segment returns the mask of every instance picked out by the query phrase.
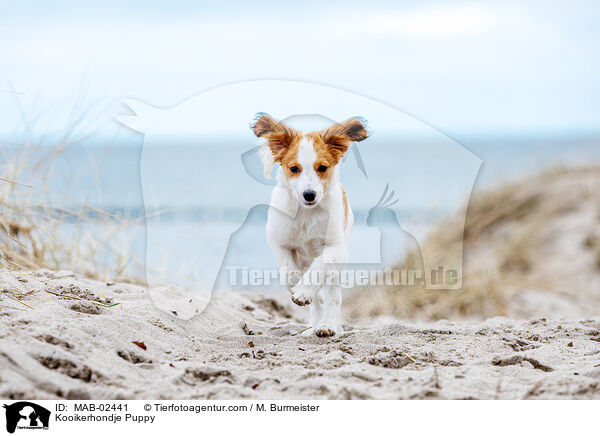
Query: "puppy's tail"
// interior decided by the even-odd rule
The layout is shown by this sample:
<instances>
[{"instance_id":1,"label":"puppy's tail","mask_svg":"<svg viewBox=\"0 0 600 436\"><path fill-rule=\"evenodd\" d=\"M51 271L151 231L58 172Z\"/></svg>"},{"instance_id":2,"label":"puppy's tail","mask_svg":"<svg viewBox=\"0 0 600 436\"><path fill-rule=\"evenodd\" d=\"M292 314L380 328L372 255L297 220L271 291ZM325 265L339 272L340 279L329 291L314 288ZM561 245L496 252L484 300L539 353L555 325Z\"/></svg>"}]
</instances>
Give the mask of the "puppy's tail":
<instances>
[{"instance_id":1,"label":"puppy's tail","mask_svg":"<svg viewBox=\"0 0 600 436\"><path fill-rule=\"evenodd\" d=\"M275 163L273 160L273 154L266 141L265 141L259 146L258 154L263 165L264 171L264 177L270 180Z\"/></svg>"}]
</instances>

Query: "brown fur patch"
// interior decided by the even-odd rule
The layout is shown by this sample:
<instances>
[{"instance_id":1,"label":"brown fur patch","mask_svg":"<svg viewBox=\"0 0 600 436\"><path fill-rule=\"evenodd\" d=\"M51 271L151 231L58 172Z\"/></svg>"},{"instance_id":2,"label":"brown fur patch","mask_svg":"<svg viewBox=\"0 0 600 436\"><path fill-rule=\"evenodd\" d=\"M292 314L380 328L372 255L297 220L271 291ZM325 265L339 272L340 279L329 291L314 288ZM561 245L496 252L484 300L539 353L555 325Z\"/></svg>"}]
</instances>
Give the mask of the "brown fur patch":
<instances>
[{"instance_id":1,"label":"brown fur patch","mask_svg":"<svg viewBox=\"0 0 600 436\"><path fill-rule=\"evenodd\" d=\"M342 185L341 189L342 189L344 208L344 213L345 217L344 228L345 229L348 227L349 217L350 208L349 203L346 193Z\"/></svg>"},{"instance_id":2,"label":"brown fur patch","mask_svg":"<svg viewBox=\"0 0 600 436\"><path fill-rule=\"evenodd\" d=\"M297 158L301 134L296 134L291 141L289 146L283 151L274 157L274 162L279 162L284 169L286 177L295 177L299 176L304 169L298 162ZM293 166L297 166L300 170L298 173L294 173L290 170Z\"/></svg>"},{"instance_id":3,"label":"brown fur patch","mask_svg":"<svg viewBox=\"0 0 600 436\"><path fill-rule=\"evenodd\" d=\"M307 133L297 132L287 148L274 157L274 161L280 163L285 170L286 177L296 177L300 175L302 171L307 169L301 167L298 161L298 153L300 143L304 134L312 143L316 154L316 158L313 167L314 170L321 179L325 190L333 176L332 168L337 164L343 155L331 151L328 145L321 136L319 132L313 132ZM297 173L293 173L290 168L297 166L301 171ZM322 172L317 171L321 165L327 168Z\"/></svg>"}]
</instances>

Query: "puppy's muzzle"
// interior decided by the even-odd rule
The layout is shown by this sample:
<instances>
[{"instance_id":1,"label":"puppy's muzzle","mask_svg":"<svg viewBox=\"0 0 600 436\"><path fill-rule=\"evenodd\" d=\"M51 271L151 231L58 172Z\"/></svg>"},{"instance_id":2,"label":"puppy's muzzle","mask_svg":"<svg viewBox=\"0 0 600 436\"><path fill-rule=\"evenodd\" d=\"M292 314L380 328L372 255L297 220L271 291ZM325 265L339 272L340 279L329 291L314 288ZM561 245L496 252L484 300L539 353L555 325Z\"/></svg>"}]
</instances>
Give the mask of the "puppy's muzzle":
<instances>
[{"instance_id":1,"label":"puppy's muzzle","mask_svg":"<svg viewBox=\"0 0 600 436\"><path fill-rule=\"evenodd\" d=\"M305 201L309 204L313 202L315 202L314 201L316 197L316 192L312 190L307 190L303 192L303 197Z\"/></svg>"}]
</instances>

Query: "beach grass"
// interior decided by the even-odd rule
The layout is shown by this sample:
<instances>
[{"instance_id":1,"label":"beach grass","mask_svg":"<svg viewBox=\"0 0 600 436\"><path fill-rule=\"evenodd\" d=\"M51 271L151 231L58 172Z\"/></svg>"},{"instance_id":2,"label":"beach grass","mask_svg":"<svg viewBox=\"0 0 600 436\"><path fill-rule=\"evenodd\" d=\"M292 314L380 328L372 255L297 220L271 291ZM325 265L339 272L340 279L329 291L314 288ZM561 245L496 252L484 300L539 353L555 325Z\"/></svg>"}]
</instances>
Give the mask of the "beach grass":
<instances>
[{"instance_id":1,"label":"beach grass","mask_svg":"<svg viewBox=\"0 0 600 436\"><path fill-rule=\"evenodd\" d=\"M129 229L143 220L143 216L132 218L107 212L90 204L70 201L68 192L52 192L49 187L56 178L61 178L61 182L76 184L78 180L69 180L70 175L54 171L60 159L69 149L78 145L85 139L80 133L84 118L80 117L68 120L63 134L38 138L34 134L39 117L24 118L16 136L21 142L4 141L0 150L0 270L34 270L44 268L55 270L69 270L93 279L143 283L143 263L131 248L130 241L127 237ZM84 103L76 102L76 110ZM82 112L89 115L91 109L87 109ZM101 168L96 167L93 171L99 172ZM55 198L60 198L59 206ZM80 109L73 113L82 113Z\"/></svg>"},{"instance_id":2,"label":"beach grass","mask_svg":"<svg viewBox=\"0 0 600 436\"><path fill-rule=\"evenodd\" d=\"M497 316L510 316L510 301L520 292L531 289L577 299L590 295L595 298L589 285L600 279L600 232L600 213L593 210L598 208L600 187L600 167L576 168L555 167L512 183L474 192L468 205L464 229L460 218L445 217L431 232L425 246L420 248L438 265L456 264L456 256L462 256L462 288L458 290L430 290L422 286L402 287L392 286L381 289L359 289L349 292L345 300L345 313L349 320L386 316L407 319L435 320L440 319L481 319ZM556 272L548 259L565 260L565 267Z\"/></svg>"}]
</instances>

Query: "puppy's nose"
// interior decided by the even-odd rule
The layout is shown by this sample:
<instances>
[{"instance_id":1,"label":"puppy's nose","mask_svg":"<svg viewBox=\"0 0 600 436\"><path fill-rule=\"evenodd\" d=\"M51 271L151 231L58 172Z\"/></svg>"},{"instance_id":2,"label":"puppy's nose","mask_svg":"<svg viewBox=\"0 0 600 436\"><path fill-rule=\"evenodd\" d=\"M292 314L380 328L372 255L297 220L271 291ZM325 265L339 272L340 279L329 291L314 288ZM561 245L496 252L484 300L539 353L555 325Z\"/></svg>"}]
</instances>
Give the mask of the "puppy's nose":
<instances>
[{"instance_id":1,"label":"puppy's nose","mask_svg":"<svg viewBox=\"0 0 600 436\"><path fill-rule=\"evenodd\" d=\"M303 198L308 202L313 202L316 197L316 192L312 190L307 190L303 192Z\"/></svg>"}]
</instances>

